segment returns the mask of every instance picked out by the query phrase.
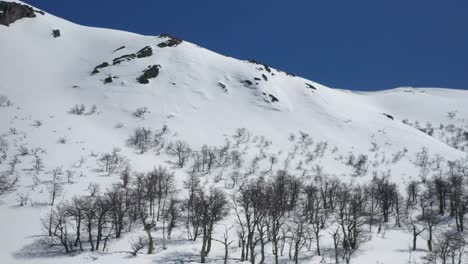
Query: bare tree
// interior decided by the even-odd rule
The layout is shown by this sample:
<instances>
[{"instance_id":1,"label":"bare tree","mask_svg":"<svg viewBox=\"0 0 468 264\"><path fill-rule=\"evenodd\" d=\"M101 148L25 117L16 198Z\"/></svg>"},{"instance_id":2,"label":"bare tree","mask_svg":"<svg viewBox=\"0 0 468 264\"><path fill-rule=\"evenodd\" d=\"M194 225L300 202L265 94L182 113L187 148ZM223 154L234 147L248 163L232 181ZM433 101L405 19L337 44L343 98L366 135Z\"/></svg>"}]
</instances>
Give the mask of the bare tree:
<instances>
[{"instance_id":1,"label":"bare tree","mask_svg":"<svg viewBox=\"0 0 468 264\"><path fill-rule=\"evenodd\" d=\"M227 229L229 228L225 227L225 231L223 235L223 240L213 239L214 240L220 243L224 246L224 264L228 264L227 263L229 256L229 248L232 243L234 243L234 241L229 239L229 232L231 229L232 228Z\"/></svg>"},{"instance_id":2,"label":"bare tree","mask_svg":"<svg viewBox=\"0 0 468 264\"><path fill-rule=\"evenodd\" d=\"M0 173L0 197L5 194L13 190L15 186L18 181L18 178L16 177L12 177L11 175L3 174Z\"/></svg>"},{"instance_id":3,"label":"bare tree","mask_svg":"<svg viewBox=\"0 0 468 264\"><path fill-rule=\"evenodd\" d=\"M220 221L227 215L228 211L228 202L226 196L222 190L214 188L210 188L208 192L201 190L197 191L194 196L193 203L194 217L198 219L202 229L202 247L200 252L201 258L201 263L205 263L208 255L211 249L211 245L213 229L216 223Z\"/></svg>"},{"instance_id":4,"label":"bare tree","mask_svg":"<svg viewBox=\"0 0 468 264\"><path fill-rule=\"evenodd\" d=\"M7 152L9 148L9 145L7 140L4 135L0 135L0 163L1 165L2 161L6 159L7 157Z\"/></svg>"},{"instance_id":5,"label":"bare tree","mask_svg":"<svg viewBox=\"0 0 468 264\"><path fill-rule=\"evenodd\" d=\"M462 264L465 253L466 242L463 235L458 232L453 231L449 231L442 234L436 239L435 244L434 251L428 253L426 259L430 261L430 263L455 264Z\"/></svg>"},{"instance_id":6,"label":"bare tree","mask_svg":"<svg viewBox=\"0 0 468 264\"><path fill-rule=\"evenodd\" d=\"M178 167L183 168L190 155L191 151L191 150L187 143L183 141L179 140L174 143L175 144L170 144L168 147L168 151L172 154L176 155L178 159L177 163Z\"/></svg>"},{"instance_id":7,"label":"bare tree","mask_svg":"<svg viewBox=\"0 0 468 264\"><path fill-rule=\"evenodd\" d=\"M54 182L50 183L49 189L50 205L54 205L57 198L59 196L62 194L63 188L61 184L62 183L57 182Z\"/></svg>"},{"instance_id":8,"label":"bare tree","mask_svg":"<svg viewBox=\"0 0 468 264\"><path fill-rule=\"evenodd\" d=\"M131 241L131 247L132 251L131 252L132 256L137 256L138 253L144 248L148 245L148 242L146 238L140 236L135 240Z\"/></svg>"},{"instance_id":9,"label":"bare tree","mask_svg":"<svg viewBox=\"0 0 468 264\"><path fill-rule=\"evenodd\" d=\"M366 199L364 191L360 186L349 186L343 185L340 191L338 198L337 221L341 228L342 241L343 257L347 264L349 263L353 255L368 238L363 228L366 222Z\"/></svg>"}]
</instances>

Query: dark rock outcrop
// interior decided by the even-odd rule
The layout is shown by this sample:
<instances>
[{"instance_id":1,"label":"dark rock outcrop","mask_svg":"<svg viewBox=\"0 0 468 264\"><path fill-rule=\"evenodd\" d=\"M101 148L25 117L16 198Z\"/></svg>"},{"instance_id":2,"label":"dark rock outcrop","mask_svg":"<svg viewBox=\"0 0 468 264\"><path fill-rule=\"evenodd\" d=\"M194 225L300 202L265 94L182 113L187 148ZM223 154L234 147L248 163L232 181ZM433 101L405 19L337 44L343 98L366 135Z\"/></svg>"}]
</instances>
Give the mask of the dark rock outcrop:
<instances>
[{"instance_id":1,"label":"dark rock outcrop","mask_svg":"<svg viewBox=\"0 0 468 264\"><path fill-rule=\"evenodd\" d=\"M108 77L104 79L104 84L112 83L113 81L113 80L112 76L108 76Z\"/></svg>"},{"instance_id":2,"label":"dark rock outcrop","mask_svg":"<svg viewBox=\"0 0 468 264\"><path fill-rule=\"evenodd\" d=\"M182 43L184 41L178 38L165 33L158 36L160 38L168 38L168 40L164 42L158 44L158 47L162 48L169 47L173 47L178 45Z\"/></svg>"},{"instance_id":3,"label":"dark rock outcrop","mask_svg":"<svg viewBox=\"0 0 468 264\"><path fill-rule=\"evenodd\" d=\"M159 71L161 67L160 65L151 65L153 66L149 66L146 70L144 70L142 75L136 79L141 84L148 84L150 79L156 78L159 74Z\"/></svg>"},{"instance_id":4,"label":"dark rock outcrop","mask_svg":"<svg viewBox=\"0 0 468 264\"><path fill-rule=\"evenodd\" d=\"M136 54L126 54L128 55L124 55L120 57L114 59L113 61L113 65L119 64L124 61L128 61L132 60L136 58Z\"/></svg>"},{"instance_id":5,"label":"dark rock outcrop","mask_svg":"<svg viewBox=\"0 0 468 264\"><path fill-rule=\"evenodd\" d=\"M272 102L279 102L279 99L278 98L271 94L269 94L270 100Z\"/></svg>"},{"instance_id":6,"label":"dark rock outcrop","mask_svg":"<svg viewBox=\"0 0 468 264\"><path fill-rule=\"evenodd\" d=\"M122 46L117 49L112 52L114 53L125 48L126 48L126 46Z\"/></svg>"},{"instance_id":7,"label":"dark rock outcrop","mask_svg":"<svg viewBox=\"0 0 468 264\"><path fill-rule=\"evenodd\" d=\"M141 58L148 57L153 55L153 51L151 47L149 46L147 46L145 47L136 53L137 58Z\"/></svg>"},{"instance_id":8,"label":"dark rock outcrop","mask_svg":"<svg viewBox=\"0 0 468 264\"><path fill-rule=\"evenodd\" d=\"M316 87L315 87L312 85L308 83L306 83L304 84L308 87L307 88L315 90L317 90Z\"/></svg>"},{"instance_id":9,"label":"dark rock outcrop","mask_svg":"<svg viewBox=\"0 0 468 264\"><path fill-rule=\"evenodd\" d=\"M253 85L253 82L249 80L245 80L241 82L245 85L249 85L247 86Z\"/></svg>"},{"instance_id":10,"label":"dark rock outcrop","mask_svg":"<svg viewBox=\"0 0 468 264\"><path fill-rule=\"evenodd\" d=\"M382 113L383 115L392 120L394 120L394 117L391 115L384 113Z\"/></svg>"},{"instance_id":11,"label":"dark rock outcrop","mask_svg":"<svg viewBox=\"0 0 468 264\"><path fill-rule=\"evenodd\" d=\"M136 58L142 58L151 56L153 53L153 51L151 47L147 46L145 47L136 53L128 54L124 55L114 59L113 61L113 65L119 64L124 61L130 61ZM122 49L126 46L124 46L120 48L117 50Z\"/></svg>"},{"instance_id":12,"label":"dark rock outcrop","mask_svg":"<svg viewBox=\"0 0 468 264\"><path fill-rule=\"evenodd\" d=\"M266 71L270 73L271 73L271 68L267 65L263 63L259 62L255 60L248 60L249 63L255 64L263 66ZM260 69L261 71L261 68Z\"/></svg>"},{"instance_id":13,"label":"dark rock outcrop","mask_svg":"<svg viewBox=\"0 0 468 264\"><path fill-rule=\"evenodd\" d=\"M225 84L224 84L220 82L219 81L218 85L221 89L222 88L224 92L228 92L228 90Z\"/></svg>"},{"instance_id":14,"label":"dark rock outcrop","mask_svg":"<svg viewBox=\"0 0 468 264\"><path fill-rule=\"evenodd\" d=\"M31 18L36 17L35 12L32 7L25 5L13 2L10 2L0 1L0 25L3 25L8 26L18 20L27 17Z\"/></svg>"},{"instance_id":15,"label":"dark rock outcrop","mask_svg":"<svg viewBox=\"0 0 468 264\"><path fill-rule=\"evenodd\" d=\"M60 37L61 35L61 34L60 30L56 29L57 30L53 30L52 33L53 37L56 38Z\"/></svg>"},{"instance_id":16,"label":"dark rock outcrop","mask_svg":"<svg viewBox=\"0 0 468 264\"><path fill-rule=\"evenodd\" d=\"M99 69L101 69L109 66L109 63L105 62L103 62L103 63L95 67L93 71L92 70L92 75L96 74L100 72Z\"/></svg>"}]
</instances>

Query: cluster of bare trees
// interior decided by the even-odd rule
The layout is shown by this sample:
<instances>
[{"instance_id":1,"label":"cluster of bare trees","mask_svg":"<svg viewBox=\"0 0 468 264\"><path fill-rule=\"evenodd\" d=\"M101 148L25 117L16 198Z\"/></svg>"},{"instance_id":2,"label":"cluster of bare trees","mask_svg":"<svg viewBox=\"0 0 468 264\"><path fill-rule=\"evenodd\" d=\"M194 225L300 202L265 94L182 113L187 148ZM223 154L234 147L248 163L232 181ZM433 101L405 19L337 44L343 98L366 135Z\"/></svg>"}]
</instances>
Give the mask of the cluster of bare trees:
<instances>
[{"instance_id":1,"label":"cluster of bare trees","mask_svg":"<svg viewBox=\"0 0 468 264\"><path fill-rule=\"evenodd\" d=\"M270 246L275 263L279 263L279 256L283 256L286 248L290 259L297 263L305 248L308 252L315 248L317 255L321 255L322 250L320 241L323 234L328 233L335 242L335 258L337 263L342 259L349 263L352 255L368 238L367 230L363 228L368 221L370 215L371 195L368 190L368 186L347 185L334 178L323 175L317 175L313 183L305 184L300 180L284 170L279 170L272 178L267 180L262 177L242 184L234 194L232 200L232 206L237 218L239 245L241 249L241 261L265 263L265 256Z\"/></svg>"},{"instance_id":2,"label":"cluster of bare trees","mask_svg":"<svg viewBox=\"0 0 468 264\"><path fill-rule=\"evenodd\" d=\"M159 167L145 174L133 173L127 170L122 171L122 183L111 188L100 194L98 188L90 188L90 194L85 196L73 198L70 202L62 202L53 207L50 212L43 220L43 225L52 245L61 245L66 253L88 250L105 250L109 239L121 237L122 232L129 232L135 227L140 227L146 232L146 237L140 237L132 242L132 254L135 255L146 247L148 255L154 253L155 248L154 235L157 224L161 224L162 248L166 248L166 240L171 238L172 231L178 222L181 222L184 210L185 221L189 221L189 233L194 242L198 238L202 238L202 247L200 252L202 263L210 252L215 225L227 215L229 209L227 196L221 189L213 188L205 190L197 183L185 185L191 188L190 194L185 201L178 199L179 191L175 188L174 173L163 167Z\"/></svg>"},{"instance_id":3,"label":"cluster of bare trees","mask_svg":"<svg viewBox=\"0 0 468 264\"><path fill-rule=\"evenodd\" d=\"M92 251L97 250L105 250L109 238L119 238L123 232L131 230L134 225L142 226L148 237L140 241L145 241L144 247L148 248L148 253L153 253L154 249L153 232L158 221L163 223L164 237L168 238L179 215L180 203L175 197L174 174L161 166L145 174L136 174L129 182L116 185L100 194L98 188L90 188L90 194L85 196L73 198L70 202L62 202L53 207L51 211L43 220L44 226L52 244L61 244L67 253L78 250L82 251L88 248Z\"/></svg>"},{"instance_id":4,"label":"cluster of bare trees","mask_svg":"<svg viewBox=\"0 0 468 264\"><path fill-rule=\"evenodd\" d=\"M8 107L12 105L12 103L7 96L3 95L0 95L0 107Z\"/></svg>"},{"instance_id":5,"label":"cluster of bare trees","mask_svg":"<svg viewBox=\"0 0 468 264\"><path fill-rule=\"evenodd\" d=\"M334 258L336 263L342 261L349 263L353 255L369 237L373 226L377 226L380 234L383 226L391 223L398 228L406 228L413 237L413 250L417 249L417 238L423 234L427 243L427 249L433 257L444 253L448 263L448 254L459 261L464 253L465 243L462 235L465 217L468 212L468 182L468 163L463 160L448 163L450 168L445 176L435 176L423 182L410 182L407 187L407 195L402 194L396 184L390 181L390 172L375 174L369 183L360 185L343 183L337 179L318 173L310 184L305 184L284 170L277 171L277 175L267 180L262 177L242 183L232 198L232 207L236 214L238 229L238 238L241 251L240 259L246 261L264 263L266 245L270 246L276 264L286 247L290 259L297 263L301 253L314 248L317 255L323 255L320 241L322 236L328 234L334 242ZM458 235L452 238L444 233L450 222L454 222L456 228L448 233Z\"/></svg>"},{"instance_id":6,"label":"cluster of bare trees","mask_svg":"<svg viewBox=\"0 0 468 264\"><path fill-rule=\"evenodd\" d=\"M107 173L110 177L111 174L118 173L122 171L127 169L130 165L126 158L121 153L121 149L119 148L114 147L110 153L104 153L100 155L97 161L101 168L103 172Z\"/></svg>"},{"instance_id":7,"label":"cluster of bare trees","mask_svg":"<svg viewBox=\"0 0 468 264\"><path fill-rule=\"evenodd\" d=\"M88 108L83 104L79 104L81 105L76 104L75 106L71 108L68 112L71 114L76 115L92 115L96 113L97 111L97 107L94 103L89 109L85 109Z\"/></svg>"},{"instance_id":8,"label":"cluster of bare trees","mask_svg":"<svg viewBox=\"0 0 468 264\"><path fill-rule=\"evenodd\" d=\"M0 197L5 194L13 190L18 180L18 178L17 177L13 177L9 174L7 173L0 173Z\"/></svg>"},{"instance_id":9,"label":"cluster of bare trees","mask_svg":"<svg viewBox=\"0 0 468 264\"><path fill-rule=\"evenodd\" d=\"M145 248L150 255L155 251L154 233L161 232L157 237L162 237L162 249L166 249L166 240L171 239L174 227L185 227L188 240L201 241L200 257L202 263L206 262L214 241L225 245L225 263L229 256L229 247L236 241L240 252L239 260L254 263L267 263L267 257L272 257L276 264L284 255L298 264L305 255L315 254L321 256L326 255L336 263L350 263L354 255L369 238L376 227L378 233L390 225L407 230L413 237L413 250L417 249L417 240L422 235L427 242L428 259L448 262L461 259L464 254L465 243L462 235L450 236L446 234L461 234L464 230L464 219L468 211L468 160L448 161L448 171L443 171L443 158L439 156L432 158L425 148L417 153L413 162L420 170L420 180L408 182L405 194L391 179L391 171L373 172L372 180L366 183L346 183L335 177L325 174L321 166L310 166L313 160L324 155L329 148L327 142L314 142L308 134L291 135L290 140L295 143L291 152L285 153L286 158L282 161L274 154L267 152L271 142L262 137L252 137L248 131L239 128L232 138L220 147L204 146L196 151L183 141L168 142L165 137L169 128L153 131L143 128L136 129L128 140L128 144L134 147L141 153L154 150L158 153L162 150L174 157L173 168L186 168L188 176L184 183L184 190L177 190L173 171L160 167L148 173L134 173L117 148L97 159L105 172L120 174L121 183L99 194L98 188L90 188L90 195L75 198L70 202L56 203L51 212L43 221L52 243L62 245L66 252L89 250L105 250L109 239L119 238L122 233L140 227L146 235L133 241L131 254L136 255ZM351 153L344 162L353 168L353 176L365 175L371 166L367 155L355 155ZM230 238L227 227L222 238L216 227L230 213L235 218L237 235L236 239ZM231 178L233 183L226 189L202 186L199 179L214 173L213 183ZM408 151L403 149L387 162L398 162ZM324 248L322 241L326 235L333 244L333 248ZM454 223L456 228L448 233L440 225ZM247 149L252 146L258 151L248 161ZM373 144L373 149L377 152L378 146ZM229 168L230 174L222 174Z\"/></svg>"},{"instance_id":10,"label":"cluster of bare trees","mask_svg":"<svg viewBox=\"0 0 468 264\"><path fill-rule=\"evenodd\" d=\"M468 151L468 131L466 127L467 121L468 120L460 118L456 119L456 112L448 112L447 117L450 123L446 124L433 125L429 122L423 125L416 121L412 122L408 120L403 120L403 124L404 123L417 129L420 131L438 139L455 148L464 151Z\"/></svg>"},{"instance_id":11,"label":"cluster of bare trees","mask_svg":"<svg viewBox=\"0 0 468 264\"><path fill-rule=\"evenodd\" d=\"M361 154L357 156L354 155L354 153L350 153L347 158L346 163L347 165L352 167L353 169L353 175L356 176L362 176L366 174L368 170L369 166L369 159L367 155Z\"/></svg>"},{"instance_id":12,"label":"cluster of bare trees","mask_svg":"<svg viewBox=\"0 0 468 264\"><path fill-rule=\"evenodd\" d=\"M447 162L448 167L448 171L441 171L439 165L434 160L428 159L427 153L423 150L417 154L417 162L421 166L435 172L432 177L422 178L421 181L412 181L407 185L406 216L405 226L413 237L413 242L412 249L416 251L417 245L417 239L420 235L424 235L429 253L427 256L428 263L462 263L462 258L465 253L465 247L466 243L463 234L465 227L464 219L468 211L468 160L464 159L460 160Z\"/></svg>"},{"instance_id":13,"label":"cluster of bare trees","mask_svg":"<svg viewBox=\"0 0 468 264\"><path fill-rule=\"evenodd\" d=\"M137 149L140 154L142 154L150 150L154 150L158 154L165 146L165 137L169 132L169 128L164 125L160 130L152 131L151 129L142 127L135 129L132 134L127 141L127 145L136 149Z\"/></svg>"}]
</instances>

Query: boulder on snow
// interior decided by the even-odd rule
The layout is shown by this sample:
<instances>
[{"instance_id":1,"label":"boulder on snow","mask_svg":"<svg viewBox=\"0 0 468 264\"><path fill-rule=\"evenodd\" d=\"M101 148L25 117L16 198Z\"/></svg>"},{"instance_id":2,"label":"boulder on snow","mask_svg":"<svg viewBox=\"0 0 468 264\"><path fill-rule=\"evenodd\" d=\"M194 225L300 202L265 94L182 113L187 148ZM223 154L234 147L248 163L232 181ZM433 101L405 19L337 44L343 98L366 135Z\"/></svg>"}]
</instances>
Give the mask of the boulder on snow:
<instances>
[{"instance_id":1,"label":"boulder on snow","mask_svg":"<svg viewBox=\"0 0 468 264\"><path fill-rule=\"evenodd\" d=\"M161 67L160 65L151 65L153 66L148 66L148 68L142 72L144 73L139 77L138 76L137 81L141 84L148 84L150 79L156 78L159 74L159 71Z\"/></svg>"},{"instance_id":2,"label":"boulder on snow","mask_svg":"<svg viewBox=\"0 0 468 264\"><path fill-rule=\"evenodd\" d=\"M56 38L60 37L61 35L61 34L60 30L56 29L57 30L53 30L52 33L53 37Z\"/></svg>"},{"instance_id":3,"label":"boulder on snow","mask_svg":"<svg viewBox=\"0 0 468 264\"><path fill-rule=\"evenodd\" d=\"M112 83L113 81L113 80L112 76L108 76L108 77L104 79L104 84Z\"/></svg>"},{"instance_id":4,"label":"boulder on snow","mask_svg":"<svg viewBox=\"0 0 468 264\"><path fill-rule=\"evenodd\" d=\"M166 33L165 33L158 36L160 38L168 38L168 40L164 42L158 44L158 47L162 48L169 47L173 47L178 45L182 43L184 41L178 38L173 36L172 36Z\"/></svg>"},{"instance_id":5,"label":"boulder on snow","mask_svg":"<svg viewBox=\"0 0 468 264\"><path fill-rule=\"evenodd\" d=\"M279 102L279 99L278 98L271 94L269 94L270 100L272 102Z\"/></svg>"},{"instance_id":6,"label":"boulder on snow","mask_svg":"<svg viewBox=\"0 0 468 264\"><path fill-rule=\"evenodd\" d=\"M126 46L122 46L117 49L112 52L114 53L125 48L126 48Z\"/></svg>"},{"instance_id":7,"label":"boulder on snow","mask_svg":"<svg viewBox=\"0 0 468 264\"><path fill-rule=\"evenodd\" d=\"M142 58L151 56L153 53L152 47L146 46L135 54L136 53L128 54L124 55L114 59L113 61L113 65L119 64L124 61L128 61L132 60L136 58ZM119 50L126 46L124 46L118 49Z\"/></svg>"},{"instance_id":8,"label":"boulder on snow","mask_svg":"<svg viewBox=\"0 0 468 264\"><path fill-rule=\"evenodd\" d=\"M253 82L249 80L244 80L240 82L243 83L245 85L249 86L253 85Z\"/></svg>"},{"instance_id":9,"label":"boulder on snow","mask_svg":"<svg viewBox=\"0 0 468 264\"><path fill-rule=\"evenodd\" d=\"M34 9L31 7L26 5L13 2L10 2L0 1L0 24L3 25L8 26L18 20L27 17L31 18L36 17Z\"/></svg>"},{"instance_id":10,"label":"boulder on snow","mask_svg":"<svg viewBox=\"0 0 468 264\"><path fill-rule=\"evenodd\" d=\"M312 85L308 83L306 83L304 84L308 87L307 88L315 90L317 90L316 87L315 87Z\"/></svg>"},{"instance_id":11,"label":"boulder on snow","mask_svg":"<svg viewBox=\"0 0 468 264\"><path fill-rule=\"evenodd\" d=\"M218 86L223 89L224 92L228 92L228 90L225 84L224 84L220 82L218 82Z\"/></svg>"},{"instance_id":12,"label":"boulder on snow","mask_svg":"<svg viewBox=\"0 0 468 264\"><path fill-rule=\"evenodd\" d=\"M99 69L101 69L109 66L109 63L105 62L103 62L103 63L95 67L91 74L92 75L96 74L100 72Z\"/></svg>"},{"instance_id":13,"label":"boulder on snow","mask_svg":"<svg viewBox=\"0 0 468 264\"><path fill-rule=\"evenodd\" d=\"M137 58L142 58L152 56L153 52L152 48L149 46L147 46L145 47L136 53Z\"/></svg>"},{"instance_id":14,"label":"boulder on snow","mask_svg":"<svg viewBox=\"0 0 468 264\"><path fill-rule=\"evenodd\" d=\"M114 59L113 61L113 65L119 64L123 61L128 61L132 60L136 58L136 54L128 54L124 55L120 57Z\"/></svg>"},{"instance_id":15,"label":"boulder on snow","mask_svg":"<svg viewBox=\"0 0 468 264\"><path fill-rule=\"evenodd\" d=\"M271 73L271 68L269 66L265 64L252 59L247 61L250 63L260 65L264 67L264 68L267 72ZM259 68L259 70L262 70L262 68Z\"/></svg>"},{"instance_id":16,"label":"boulder on snow","mask_svg":"<svg viewBox=\"0 0 468 264\"><path fill-rule=\"evenodd\" d=\"M394 117L391 115L384 113L382 113L383 115L392 120L394 120Z\"/></svg>"}]
</instances>

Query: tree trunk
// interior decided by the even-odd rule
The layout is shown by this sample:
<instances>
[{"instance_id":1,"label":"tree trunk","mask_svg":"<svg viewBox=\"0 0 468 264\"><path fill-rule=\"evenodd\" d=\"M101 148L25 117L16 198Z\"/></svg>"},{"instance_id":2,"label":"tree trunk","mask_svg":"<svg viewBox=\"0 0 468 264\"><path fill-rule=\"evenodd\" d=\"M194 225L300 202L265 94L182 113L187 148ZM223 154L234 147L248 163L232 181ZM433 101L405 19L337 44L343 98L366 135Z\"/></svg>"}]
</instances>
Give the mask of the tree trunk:
<instances>
[{"instance_id":1,"label":"tree trunk","mask_svg":"<svg viewBox=\"0 0 468 264\"><path fill-rule=\"evenodd\" d=\"M152 254L154 251L154 242L151 234L151 230L149 229L146 230L146 231L148 238L148 254Z\"/></svg>"},{"instance_id":2,"label":"tree trunk","mask_svg":"<svg viewBox=\"0 0 468 264\"><path fill-rule=\"evenodd\" d=\"M205 260L206 254L206 238L203 238L203 240L201 252L200 255L201 253L201 263L205 263L207 261Z\"/></svg>"}]
</instances>

